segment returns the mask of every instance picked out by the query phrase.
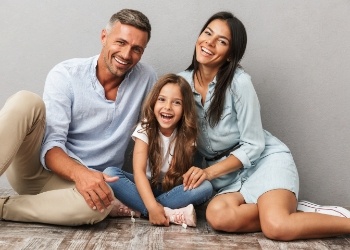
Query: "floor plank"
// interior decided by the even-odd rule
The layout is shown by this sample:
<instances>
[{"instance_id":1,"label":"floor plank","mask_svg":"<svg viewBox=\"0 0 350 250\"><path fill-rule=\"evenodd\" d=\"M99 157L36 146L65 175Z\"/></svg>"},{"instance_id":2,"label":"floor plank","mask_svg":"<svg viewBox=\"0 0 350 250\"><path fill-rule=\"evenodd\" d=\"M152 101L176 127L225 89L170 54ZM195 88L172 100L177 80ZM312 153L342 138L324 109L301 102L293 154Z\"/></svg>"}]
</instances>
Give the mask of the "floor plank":
<instances>
[{"instance_id":1,"label":"floor plank","mask_svg":"<svg viewBox=\"0 0 350 250\"><path fill-rule=\"evenodd\" d=\"M76 250L89 249L93 250L108 249L133 249L137 250L150 249L198 249L202 250L251 249L273 250L306 249L311 250L315 249L319 250L338 249L350 249L350 235L325 239L285 242L272 241L264 237L263 233L234 234L222 233L212 230L205 220L205 212L203 208L197 210L197 214L198 220L196 229L189 227L186 229L178 225L172 225L169 227L156 227L149 224L148 220L137 218L135 223L131 222L130 218L109 218L95 225L89 225L74 227L69 227L31 223L21 223L4 221L0 221L0 250L16 249L40 249L51 250L62 249ZM2 187L0 182L0 196L13 195L16 193L7 186Z\"/></svg>"}]
</instances>

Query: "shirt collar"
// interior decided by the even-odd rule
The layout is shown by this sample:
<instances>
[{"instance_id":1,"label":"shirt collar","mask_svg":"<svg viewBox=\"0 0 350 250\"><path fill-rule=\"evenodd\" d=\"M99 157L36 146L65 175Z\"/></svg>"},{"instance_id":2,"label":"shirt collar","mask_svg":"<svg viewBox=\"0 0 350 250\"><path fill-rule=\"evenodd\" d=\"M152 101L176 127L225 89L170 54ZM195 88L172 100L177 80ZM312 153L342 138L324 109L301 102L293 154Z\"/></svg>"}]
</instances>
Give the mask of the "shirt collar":
<instances>
[{"instance_id":1,"label":"shirt collar","mask_svg":"<svg viewBox=\"0 0 350 250\"><path fill-rule=\"evenodd\" d=\"M194 70L192 70L191 75L191 82L189 82L193 93L199 94L198 93L195 89L194 84ZM217 76L215 76L211 83L208 85L215 85L217 82Z\"/></svg>"}]
</instances>

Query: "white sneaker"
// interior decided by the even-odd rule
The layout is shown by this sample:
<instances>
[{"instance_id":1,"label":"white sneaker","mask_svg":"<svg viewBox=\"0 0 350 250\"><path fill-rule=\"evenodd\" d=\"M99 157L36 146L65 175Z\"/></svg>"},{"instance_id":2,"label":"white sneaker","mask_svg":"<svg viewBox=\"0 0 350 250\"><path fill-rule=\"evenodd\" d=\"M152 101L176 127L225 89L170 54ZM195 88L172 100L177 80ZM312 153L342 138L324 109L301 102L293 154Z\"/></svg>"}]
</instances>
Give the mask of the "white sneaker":
<instances>
[{"instance_id":1,"label":"white sneaker","mask_svg":"<svg viewBox=\"0 0 350 250\"><path fill-rule=\"evenodd\" d=\"M350 211L342 207L336 206L324 206L318 205L307 201L301 200L303 201L299 201L298 204L297 211L308 212L313 212L330 215L347 218L350 218Z\"/></svg>"},{"instance_id":2,"label":"white sneaker","mask_svg":"<svg viewBox=\"0 0 350 250\"><path fill-rule=\"evenodd\" d=\"M171 209L167 207L164 207L165 213L170 219L170 222L181 225L185 228L187 228L187 226L196 227L196 213L193 205L191 204L186 207L178 209Z\"/></svg>"}]
</instances>

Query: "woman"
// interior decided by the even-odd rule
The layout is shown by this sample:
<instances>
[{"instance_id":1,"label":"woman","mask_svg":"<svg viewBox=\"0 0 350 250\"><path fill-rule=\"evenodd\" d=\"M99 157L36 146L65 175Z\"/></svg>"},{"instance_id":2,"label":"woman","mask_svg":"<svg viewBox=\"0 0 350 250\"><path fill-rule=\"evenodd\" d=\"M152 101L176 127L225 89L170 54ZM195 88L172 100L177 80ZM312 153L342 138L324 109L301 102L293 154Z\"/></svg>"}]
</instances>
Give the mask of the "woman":
<instances>
[{"instance_id":1,"label":"woman","mask_svg":"<svg viewBox=\"0 0 350 250\"><path fill-rule=\"evenodd\" d=\"M214 229L229 232L249 232L262 231L266 237L277 240L289 240L335 236L341 234L350 233L350 219L345 218L350 212L342 208L346 212L345 217L326 215L327 209L319 208L319 213L297 213L297 201L299 189L299 180L297 170L291 154L287 146L262 128L259 102L250 77L239 64L244 54L247 41L246 31L241 21L228 12L221 12L212 16L205 24L197 40L192 63L185 72L179 73L190 83L195 98L199 123L199 129L198 150L207 166L204 170L193 166L184 176L184 186L188 188L196 188L203 180L210 180L218 194L209 202L206 213L207 221Z\"/></svg>"}]
</instances>

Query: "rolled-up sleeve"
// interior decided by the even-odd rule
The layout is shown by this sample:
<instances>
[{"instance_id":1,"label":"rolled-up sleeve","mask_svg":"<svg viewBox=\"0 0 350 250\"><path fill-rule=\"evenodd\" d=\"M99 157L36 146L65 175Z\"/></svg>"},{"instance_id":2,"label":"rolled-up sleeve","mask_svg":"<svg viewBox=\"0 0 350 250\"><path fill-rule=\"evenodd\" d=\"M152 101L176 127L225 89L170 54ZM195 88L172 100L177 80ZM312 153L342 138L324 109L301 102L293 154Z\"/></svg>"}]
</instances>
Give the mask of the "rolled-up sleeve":
<instances>
[{"instance_id":1,"label":"rolled-up sleeve","mask_svg":"<svg viewBox=\"0 0 350 250\"><path fill-rule=\"evenodd\" d=\"M237 79L235 79L235 94L236 96L234 105L237 113L237 124L240 136L240 143L241 147L231 153L240 160L245 168L249 168L255 160L259 158L265 147L264 131L262 127L261 117L260 112L260 106L258 98L250 77L248 74L243 73L239 75Z\"/></svg>"},{"instance_id":2,"label":"rolled-up sleeve","mask_svg":"<svg viewBox=\"0 0 350 250\"><path fill-rule=\"evenodd\" d=\"M62 67L56 65L49 73L46 79L43 97L46 107L47 118L45 135L41 151L40 159L43 166L47 169L45 162L45 156L48 150L52 149L54 147L59 147L71 157L80 160L76 156L65 147L69 126L71 119L71 110L72 102L74 102L72 91L69 80L67 71Z\"/></svg>"}]
</instances>

